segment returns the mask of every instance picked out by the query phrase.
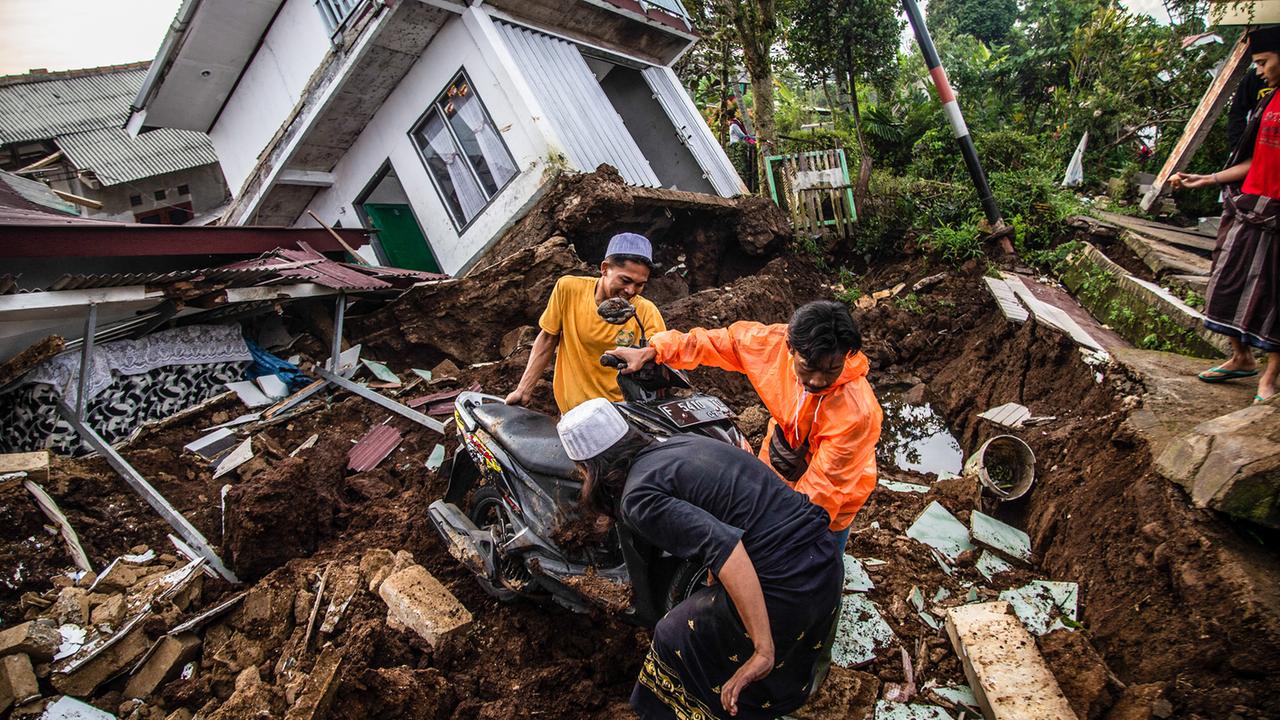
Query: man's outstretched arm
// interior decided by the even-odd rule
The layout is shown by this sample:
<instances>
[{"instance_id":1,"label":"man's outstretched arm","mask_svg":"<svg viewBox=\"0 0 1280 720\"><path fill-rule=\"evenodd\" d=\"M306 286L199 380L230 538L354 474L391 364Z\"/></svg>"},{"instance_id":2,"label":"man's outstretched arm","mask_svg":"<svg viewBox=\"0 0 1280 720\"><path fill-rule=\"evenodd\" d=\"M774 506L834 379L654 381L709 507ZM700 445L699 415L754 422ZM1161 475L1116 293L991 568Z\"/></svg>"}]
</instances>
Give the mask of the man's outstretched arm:
<instances>
[{"instance_id":1,"label":"man's outstretched arm","mask_svg":"<svg viewBox=\"0 0 1280 720\"><path fill-rule=\"evenodd\" d=\"M533 344L526 368L516 388L505 399L506 404L524 406L531 400L534 387L552 361L560 340L559 335L549 333L545 330L540 330Z\"/></svg>"}]
</instances>

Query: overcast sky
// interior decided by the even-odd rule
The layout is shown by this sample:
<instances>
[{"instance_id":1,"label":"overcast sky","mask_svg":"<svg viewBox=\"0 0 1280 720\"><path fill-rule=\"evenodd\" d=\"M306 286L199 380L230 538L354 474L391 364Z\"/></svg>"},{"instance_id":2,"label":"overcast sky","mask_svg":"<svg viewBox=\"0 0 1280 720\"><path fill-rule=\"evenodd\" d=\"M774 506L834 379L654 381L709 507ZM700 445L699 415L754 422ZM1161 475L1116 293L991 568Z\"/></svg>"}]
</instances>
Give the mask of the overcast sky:
<instances>
[{"instance_id":1,"label":"overcast sky","mask_svg":"<svg viewBox=\"0 0 1280 720\"><path fill-rule=\"evenodd\" d=\"M38 67L61 70L131 62L153 58L182 0L0 0L0 75L23 73ZM1124 4L1134 10L1151 14L1162 22L1168 22L1160 0L1125 0Z\"/></svg>"},{"instance_id":2,"label":"overcast sky","mask_svg":"<svg viewBox=\"0 0 1280 720\"><path fill-rule=\"evenodd\" d=\"M149 60L153 58L182 0L0 0L0 75L24 73L33 68L62 70Z\"/></svg>"}]
</instances>

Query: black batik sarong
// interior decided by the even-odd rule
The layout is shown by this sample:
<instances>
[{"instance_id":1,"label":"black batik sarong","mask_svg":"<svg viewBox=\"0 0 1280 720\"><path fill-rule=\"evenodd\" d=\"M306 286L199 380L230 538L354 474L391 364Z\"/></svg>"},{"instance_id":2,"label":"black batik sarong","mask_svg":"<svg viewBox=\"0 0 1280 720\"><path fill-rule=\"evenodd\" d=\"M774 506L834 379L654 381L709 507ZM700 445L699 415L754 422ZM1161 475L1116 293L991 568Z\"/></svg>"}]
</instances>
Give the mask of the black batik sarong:
<instances>
[{"instance_id":1,"label":"black batik sarong","mask_svg":"<svg viewBox=\"0 0 1280 720\"><path fill-rule=\"evenodd\" d=\"M1213 269L1206 295L1205 324L1207 328L1268 352L1280 352L1280 246L1277 241L1280 200L1252 194L1226 196L1224 212L1213 257Z\"/></svg>"},{"instance_id":2,"label":"black batik sarong","mask_svg":"<svg viewBox=\"0 0 1280 720\"><path fill-rule=\"evenodd\" d=\"M730 717L719 702L724 683L752 656L754 646L722 585L703 588L672 610L654 627L652 647L644 662L631 699L632 706L644 720L711 720ZM787 565L764 569L762 584L775 647L775 666L768 676L747 686L740 695L737 720L762 720L780 717L800 707L809 697L816 664L838 614L844 569L831 534L795 553Z\"/></svg>"}]
</instances>

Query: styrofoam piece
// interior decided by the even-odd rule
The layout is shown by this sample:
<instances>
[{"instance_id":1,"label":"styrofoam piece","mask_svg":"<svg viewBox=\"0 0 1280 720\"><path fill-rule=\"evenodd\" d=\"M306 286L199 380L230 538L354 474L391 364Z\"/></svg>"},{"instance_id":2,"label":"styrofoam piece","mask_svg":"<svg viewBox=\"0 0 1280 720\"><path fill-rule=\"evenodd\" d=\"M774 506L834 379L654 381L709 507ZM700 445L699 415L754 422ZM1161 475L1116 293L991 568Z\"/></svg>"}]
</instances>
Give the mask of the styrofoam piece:
<instances>
[{"instance_id":1,"label":"styrofoam piece","mask_svg":"<svg viewBox=\"0 0 1280 720\"><path fill-rule=\"evenodd\" d=\"M443 464L445 457L445 449L443 445L437 444L433 449L426 462L426 469L433 471L438 470Z\"/></svg>"},{"instance_id":2,"label":"styrofoam piece","mask_svg":"<svg viewBox=\"0 0 1280 720\"><path fill-rule=\"evenodd\" d=\"M102 710L69 696L61 696L55 701L46 706L38 720L116 720L117 716Z\"/></svg>"},{"instance_id":3,"label":"styrofoam piece","mask_svg":"<svg viewBox=\"0 0 1280 720\"><path fill-rule=\"evenodd\" d=\"M877 608L865 595L856 593L843 597L835 640L832 650L832 662L846 668L854 668L875 660L877 651L888 647L897 641L892 629L884 620Z\"/></svg>"},{"instance_id":4,"label":"styrofoam piece","mask_svg":"<svg viewBox=\"0 0 1280 720\"><path fill-rule=\"evenodd\" d=\"M220 428L185 445L183 449L200 455L210 460L236 444L237 436L230 428Z\"/></svg>"},{"instance_id":5,"label":"styrofoam piece","mask_svg":"<svg viewBox=\"0 0 1280 720\"><path fill-rule=\"evenodd\" d=\"M903 703L895 703L883 700L878 700L875 709L874 720L954 720L953 716L947 713L945 709L937 706L914 703L907 704Z\"/></svg>"},{"instance_id":6,"label":"styrofoam piece","mask_svg":"<svg viewBox=\"0 0 1280 720\"><path fill-rule=\"evenodd\" d=\"M261 391L257 385L250 381L238 381L224 384L227 388L235 392L243 404L250 408L264 407L272 403L271 399Z\"/></svg>"},{"instance_id":7,"label":"styrofoam piece","mask_svg":"<svg viewBox=\"0 0 1280 720\"><path fill-rule=\"evenodd\" d=\"M964 552L974 548L969 539L969 530L938 502L933 500L922 512L906 533L907 536L932 547L939 551L944 557L953 562Z\"/></svg>"},{"instance_id":8,"label":"styrofoam piece","mask_svg":"<svg viewBox=\"0 0 1280 720\"><path fill-rule=\"evenodd\" d=\"M844 590L848 592L867 592L874 589L874 584L862 563L856 558L846 554L842 556L844 565Z\"/></svg>"},{"instance_id":9,"label":"styrofoam piece","mask_svg":"<svg viewBox=\"0 0 1280 720\"><path fill-rule=\"evenodd\" d=\"M1078 585L1074 583L1036 580L1025 586L1001 592L998 599L1007 601L1027 629L1035 635L1043 635L1051 631L1070 627L1060 619L1065 616L1074 622L1078 616Z\"/></svg>"},{"instance_id":10,"label":"styrofoam piece","mask_svg":"<svg viewBox=\"0 0 1280 720\"><path fill-rule=\"evenodd\" d=\"M246 438L241 444L219 462L214 472L213 479L217 479L225 475L246 462L254 456L251 438Z\"/></svg>"},{"instance_id":11,"label":"styrofoam piece","mask_svg":"<svg viewBox=\"0 0 1280 720\"><path fill-rule=\"evenodd\" d=\"M1012 289L1001 279L989 277L982 278L995 299L1002 313L1010 321L1020 324L1026 321L1029 317L1028 311L1018 300Z\"/></svg>"},{"instance_id":12,"label":"styrofoam piece","mask_svg":"<svg viewBox=\"0 0 1280 720\"><path fill-rule=\"evenodd\" d=\"M984 550L980 555L976 562L975 567L979 573L988 580L992 580L996 575L1013 570L1013 566L990 551Z\"/></svg>"},{"instance_id":13,"label":"styrofoam piece","mask_svg":"<svg viewBox=\"0 0 1280 720\"><path fill-rule=\"evenodd\" d=\"M402 381L386 364L376 361L362 358L360 361L379 381L396 385L401 385Z\"/></svg>"},{"instance_id":14,"label":"styrofoam piece","mask_svg":"<svg viewBox=\"0 0 1280 720\"><path fill-rule=\"evenodd\" d=\"M1021 428L1026 421L1032 417L1030 410L1025 406L1020 404L1011 402L989 409L978 415L978 417L1003 426L1015 429Z\"/></svg>"},{"instance_id":15,"label":"styrofoam piece","mask_svg":"<svg viewBox=\"0 0 1280 720\"><path fill-rule=\"evenodd\" d=\"M1009 557L1027 562L1031 561L1032 553L1029 535L1021 530L974 509L970 516L970 528L973 541L997 551Z\"/></svg>"},{"instance_id":16,"label":"styrofoam piece","mask_svg":"<svg viewBox=\"0 0 1280 720\"><path fill-rule=\"evenodd\" d=\"M269 374L255 378L255 381L266 396L275 400L283 399L290 394L287 384L274 374Z\"/></svg>"},{"instance_id":17,"label":"styrofoam piece","mask_svg":"<svg viewBox=\"0 0 1280 720\"><path fill-rule=\"evenodd\" d=\"M882 478L878 480L878 484L893 492L920 493L928 493L929 486L918 484L889 480Z\"/></svg>"}]
</instances>

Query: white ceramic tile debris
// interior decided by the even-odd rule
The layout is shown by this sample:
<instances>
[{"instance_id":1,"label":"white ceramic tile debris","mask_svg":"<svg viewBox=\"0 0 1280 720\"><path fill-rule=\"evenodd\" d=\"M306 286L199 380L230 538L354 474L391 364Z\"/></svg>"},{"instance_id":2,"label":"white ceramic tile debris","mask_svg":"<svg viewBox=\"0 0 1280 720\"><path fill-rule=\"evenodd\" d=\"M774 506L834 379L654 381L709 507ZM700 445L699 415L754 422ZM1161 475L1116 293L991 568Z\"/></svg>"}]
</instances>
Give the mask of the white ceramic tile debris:
<instances>
[{"instance_id":1,"label":"white ceramic tile debris","mask_svg":"<svg viewBox=\"0 0 1280 720\"><path fill-rule=\"evenodd\" d=\"M1029 536L1021 530L978 511L973 510L970 517L971 532L973 541L998 551L1009 557L1027 562L1031 562L1032 554Z\"/></svg>"},{"instance_id":2,"label":"white ceramic tile debris","mask_svg":"<svg viewBox=\"0 0 1280 720\"><path fill-rule=\"evenodd\" d=\"M1006 403L989 409L978 415L978 417L1003 426L1016 429L1022 427L1023 423L1033 415L1026 406L1016 403Z\"/></svg>"},{"instance_id":3,"label":"white ceramic tile debris","mask_svg":"<svg viewBox=\"0 0 1280 720\"><path fill-rule=\"evenodd\" d=\"M874 589L874 584L862 563L856 558L846 554L842 556L844 565L844 590L848 592L867 592Z\"/></svg>"},{"instance_id":4,"label":"white ceramic tile debris","mask_svg":"<svg viewBox=\"0 0 1280 720\"><path fill-rule=\"evenodd\" d=\"M875 659L877 651L885 648L896 642L896 637L873 603L862 594L853 594L843 597L836 637L832 651L832 662L846 668L858 667Z\"/></svg>"},{"instance_id":5,"label":"white ceramic tile debris","mask_svg":"<svg viewBox=\"0 0 1280 720\"><path fill-rule=\"evenodd\" d=\"M954 720L953 716L949 714L941 707L914 703L910 704L895 703L879 700L876 705L875 712L875 720Z\"/></svg>"},{"instance_id":6,"label":"white ceramic tile debris","mask_svg":"<svg viewBox=\"0 0 1280 720\"><path fill-rule=\"evenodd\" d=\"M1013 566L993 553L985 550L980 555L975 565L979 573L988 580L992 580L996 575L1013 570Z\"/></svg>"},{"instance_id":7,"label":"white ceramic tile debris","mask_svg":"<svg viewBox=\"0 0 1280 720\"><path fill-rule=\"evenodd\" d=\"M974 548L969 539L968 529L939 503L933 500L922 512L906 533L907 536L934 548L950 561L954 562L960 554Z\"/></svg>"},{"instance_id":8,"label":"white ceramic tile debris","mask_svg":"<svg viewBox=\"0 0 1280 720\"><path fill-rule=\"evenodd\" d=\"M1064 616L1074 622L1078 618L1078 587L1076 583L1035 580L1022 587L1004 591L999 595L999 599L1009 602L1016 614L1030 632L1036 635L1043 635L1051 631L1069 627L1061 620Z\"/></svg>"}]
</instances>

